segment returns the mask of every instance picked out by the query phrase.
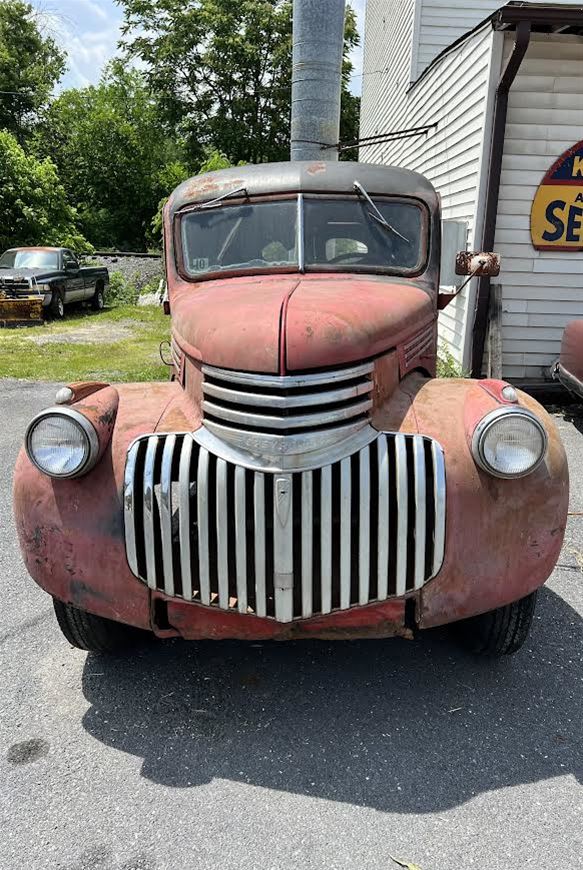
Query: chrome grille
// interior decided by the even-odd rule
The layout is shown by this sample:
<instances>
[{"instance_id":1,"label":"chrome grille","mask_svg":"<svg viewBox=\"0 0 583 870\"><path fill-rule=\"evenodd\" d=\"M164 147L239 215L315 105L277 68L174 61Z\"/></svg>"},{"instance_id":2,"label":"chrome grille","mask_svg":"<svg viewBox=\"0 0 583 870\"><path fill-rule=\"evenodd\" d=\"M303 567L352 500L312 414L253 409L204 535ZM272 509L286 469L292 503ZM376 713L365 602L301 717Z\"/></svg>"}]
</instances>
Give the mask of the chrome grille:
<instances>
[{"instance_id":1,"label":"chrome grille","mask_svg":"<svg viewBox=\"0 0 583 870\"><path fill-rule=\"evenodd\" d=\"M425 436L379 433L371 443L345 458L318 469L292 473L255 471L216 456L195 441L196 434L147 435L134 442L127 456L124 496L126 551L131 571L153 590L212 607L288 621L383 600L417 590L440 570L444 552L445 526L445 469L441 445Z\"/></svg>"},{"instance_id":2,"label":"chrome grille","mask_svg":"<svg viewBox=\"0 0 583 870\"><path fill-rule=\"evenodd\" d=\"M26 279L22 278L0 278L0 291L11 292L18 296L25 292L28 295L31 291L31 283Z\"/></svg>"},{"instance_id":3,"label":"chrome grille","mask_svg":"<svg viewBox=\"0 0 583 870\"><path fill-rule=\"evenodd\" d=\"M258 375L206 366L202 366L205 424L219 423L223 435L225 427L254 432L281 434L285 432L315 431L324 427L339 427L360 418L364 421L371 405L373 362L334 371L327 371L315 374L283 376Z\"/></svg>"}]
</instances>

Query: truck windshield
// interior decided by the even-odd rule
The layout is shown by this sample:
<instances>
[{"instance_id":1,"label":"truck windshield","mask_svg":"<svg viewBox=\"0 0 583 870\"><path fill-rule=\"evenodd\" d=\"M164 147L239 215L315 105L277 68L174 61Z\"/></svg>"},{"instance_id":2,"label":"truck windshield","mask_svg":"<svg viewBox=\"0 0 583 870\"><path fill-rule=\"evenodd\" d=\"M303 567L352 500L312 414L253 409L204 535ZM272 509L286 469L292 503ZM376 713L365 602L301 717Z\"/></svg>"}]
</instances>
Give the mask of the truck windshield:
<instances>
[{"instance_id":1,"label":"truck windshield","mask_svg":"<svg viewBox=\"0 0 583 870\"><path fill-rule=\"evenodd\" d=\"M365 198L326 197L311 195L286 200L233 205L221 204L208 209L202 208L185 213L181 221L181 237L185 270L190 275L200 277L223 271L264 271L282 270L387 272L393 274L410 274L420 271L427 257L426 210L419 203L392 198L374 199L375 213Z\"/></svg>"},{"instance_id":2,"label":"truck windshield","mask_svg":"<svg viewBox=\"0 0 583 870\"><path fill-rule=\"evenodd\" d=\"M58 253L54 251L26 250L10 250L3 253L0 259L0 268L58 268Z\"/></svg>"}]
</instances>

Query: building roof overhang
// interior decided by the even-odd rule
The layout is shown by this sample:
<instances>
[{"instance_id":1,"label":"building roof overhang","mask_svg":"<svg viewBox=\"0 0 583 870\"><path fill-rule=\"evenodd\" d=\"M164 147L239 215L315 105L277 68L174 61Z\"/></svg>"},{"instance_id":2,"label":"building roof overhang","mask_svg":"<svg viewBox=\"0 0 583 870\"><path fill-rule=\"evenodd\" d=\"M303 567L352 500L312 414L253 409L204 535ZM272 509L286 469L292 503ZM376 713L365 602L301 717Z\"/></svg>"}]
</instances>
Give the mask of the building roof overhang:
<instances>
[{"instance_id":1,"label":"building roof overhang","mask_svg":"<svg viewBox=\"0 0 583 870\"><path fill-rule=\"evenodd\" d=\"M522 22L529 22L531 33L564 34L583 35L583 4L566 5L533 3L520 1L511 2L503 6L467 31L437 54L416 80L411 83L410 89L414 89L444 58L478 32L489 26L497 31L513 31Z\"/></svg>"},{"instance_id":2,"label":"building roof overhang","mask_svg":"<svg viewBox=\"0 0 583 870\"><path fill-rule=\"evenodd\" d=\"M511 2L497 10L490 18L494 29L499 31L512 30L522 21L528 21L531 26L531 32L551 33L570 33L579 35L583 34L583 5L565 5L522 2Z\"/></svg>"},{"instance_id":3,"label":"building roof overhang","mask_svg":"<svg viewBox=\"0 0 583 870\"><path fill-rule=\"evenodd\" d=\"M583 34L583 5L564 6L553 3L518 3L508 3L491 16L492 23L495 30L513 30L522 21L529 21L533 33L568 33Z\"/></svg>"}]
</instances>

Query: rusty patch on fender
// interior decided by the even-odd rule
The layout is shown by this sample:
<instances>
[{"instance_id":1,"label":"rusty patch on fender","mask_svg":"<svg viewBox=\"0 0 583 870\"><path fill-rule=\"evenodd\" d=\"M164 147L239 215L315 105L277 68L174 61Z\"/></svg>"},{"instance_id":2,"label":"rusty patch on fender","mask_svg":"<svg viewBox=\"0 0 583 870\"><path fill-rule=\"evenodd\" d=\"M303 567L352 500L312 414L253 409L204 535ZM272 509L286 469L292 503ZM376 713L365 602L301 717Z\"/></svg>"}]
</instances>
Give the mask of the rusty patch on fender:
<instances>
[{"instance_id":1,"label":"rusty patch on fender","mask_svg":"<svg viewBox=\"0 0 583 870\"><path fill-rule=\"evenodd\" d=\"M103 425L108 427L112 426L115 421L117 409L115 408L110 408L98 417L98 421Z\"/></svg>"},{"instance_id":2,"label":"rusty patch on fender","mask_svg":"<svg viewBox=\"0 0 583 870\"><path fill-rule=\"evenodd\" d=\"M86 602L92 600L97 600L107 603L111 603L108 597L104 595L102 591L96 585L90 586L83 581L71 579L69 586L72 603L76 606L86 609Z\"/></svg>"}]
</instances>

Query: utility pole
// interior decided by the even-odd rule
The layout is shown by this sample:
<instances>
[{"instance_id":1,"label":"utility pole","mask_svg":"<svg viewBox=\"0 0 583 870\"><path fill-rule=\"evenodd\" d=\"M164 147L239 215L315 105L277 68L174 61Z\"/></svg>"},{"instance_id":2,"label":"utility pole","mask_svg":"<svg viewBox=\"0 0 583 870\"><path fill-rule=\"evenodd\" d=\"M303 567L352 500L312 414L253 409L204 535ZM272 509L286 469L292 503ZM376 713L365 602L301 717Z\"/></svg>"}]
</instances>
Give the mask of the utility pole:
<instances>
[{"instance_id":1,"label":"utility pole","mask_svg":"<svg viewBox=\"0 0 583 870\"><path fill-rule=\"evenodd\" d=\"M333 148L322 150L322 145L335 145L339 140L341 84L345 16L345 0L293 0L293 57L292 80L291 160L338 160L338 151Z\"/></svg>"}]
</instances>

